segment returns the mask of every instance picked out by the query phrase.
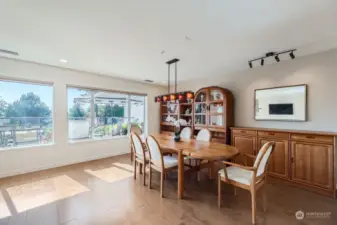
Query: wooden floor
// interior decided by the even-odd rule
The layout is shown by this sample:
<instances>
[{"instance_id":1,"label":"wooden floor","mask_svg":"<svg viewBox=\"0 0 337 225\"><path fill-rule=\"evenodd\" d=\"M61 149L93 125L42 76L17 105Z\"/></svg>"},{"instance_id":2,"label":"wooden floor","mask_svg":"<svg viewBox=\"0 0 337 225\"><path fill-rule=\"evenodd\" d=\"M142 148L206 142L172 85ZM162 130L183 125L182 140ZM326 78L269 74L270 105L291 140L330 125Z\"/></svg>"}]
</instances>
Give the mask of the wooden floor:
<instances>
[{"instance_id":1,"label":"wooden floor","mask_svg":"<svg viewBox=\"0 0 337 225\"><path fill-rule=\"evenodd\" d=\"M176 225L245 224L251 224L251 218L250 197L249 193L243 190L238 190L237 196L234 196L232 187L224 185L223 204L221 209L217 209L217 186L215 181L209 181L204 173L201 182L197 183L194 175L186 175L185 184L185 198L181 200L176 200L176 173L170 174L165 182L164 199L159 198L159 175L153 174L153 189L150 190L142 185L141 175L138 175L136 182L132 176L132 169L128 155L124 155L40 172L17 176L0 180L0 225L81 225L94 224L99 225L112 224L131 224ZM294 224L337 224L337 200L319 195L300 189L288 186L279 182L272 181L268 186L268 212L263 214L261 205L258 200L258 223L275 225ZM302 220L296 220L294 213L299 210L306 212L328 212L329 218L306 218Z\"/></svg>"}]
</instances>

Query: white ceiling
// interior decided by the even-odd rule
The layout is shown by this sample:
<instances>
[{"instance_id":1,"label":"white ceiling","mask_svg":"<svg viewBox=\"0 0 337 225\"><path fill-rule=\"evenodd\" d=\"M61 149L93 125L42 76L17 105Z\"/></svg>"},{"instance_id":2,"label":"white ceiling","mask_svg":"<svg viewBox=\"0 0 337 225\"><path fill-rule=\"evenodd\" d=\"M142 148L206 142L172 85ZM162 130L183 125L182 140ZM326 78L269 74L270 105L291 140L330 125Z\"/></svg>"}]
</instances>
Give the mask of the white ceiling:
<instances>
[{"instance_id":1,"label":"white ceiling","mask_svg":"<svg viewBox=\"0 0 337 225\"><path fill-rule=\"evenodd\" d=\"M177 68L179 81L223 75L235 71L248 69L247 61L260 56L269 51L278 51L298 47L297 56L315 53L337 47L337 0L331 0L222 0L122 0L118 1L106 0L60 0L56 1L46 0L0 0L0 48L20 52L19 56L14 58L51 65L135 80L151 79L162 85L167 79L167 70L166 61L175 57L182 59ZM60 63L59 59L66 59L68 63ZM186 35L192 40L185 40ZM161 55L163 49L166 53Z\"/></svg>"}]
</instances>

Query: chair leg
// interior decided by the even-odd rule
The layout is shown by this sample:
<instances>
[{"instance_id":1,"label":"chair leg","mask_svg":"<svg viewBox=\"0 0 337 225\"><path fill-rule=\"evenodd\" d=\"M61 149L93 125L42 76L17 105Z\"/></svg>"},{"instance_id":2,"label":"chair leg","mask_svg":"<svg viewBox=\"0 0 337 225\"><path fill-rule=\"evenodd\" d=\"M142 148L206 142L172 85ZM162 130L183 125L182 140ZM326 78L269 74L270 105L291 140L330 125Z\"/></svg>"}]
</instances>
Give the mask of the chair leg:
<instances>
[{"instance_id":1,"label":"chair leg","mask_svg":"<svg viewBox=\"0 0 337 225\"><path fill-rule=\"evenodd\" d=\"M143 166L143 164L141 163L139 163L139 174L142 174Z\"/></svg>"},{"instance_id":2,"label":"chair leg","mask_svg":"<svg viewBox=\"0 0 337 225\"><path fill-rule=\"evenodd\" d=\"M200 178L200 160L198 160L196 161L197 169L197 180L199 183L201 179Z\"/></svg>"},{"instance_id":3,"label":"chair leg","mask_svg":"<svg viewBox=\"0 0 337 225\"><path fill-rule=\"evenodd\" d=\"M161 198L165 197L163 196L164 188L164 177L165 171L162 171L161 174L161 179L160 190L160 194Z\"/></svg>"},{"instance_id":4,"label":"chair leg","mask_svg":"<svg viewBox=\"0 0 337 225\"><path fill-rule=\"evenodd\" d=\"M130 150L130 159L132 163L133 160L133 150L131 145Z\"/></svg>"},{"instance_id":5,"label":"chair leg","mask_svg":"<svg viewBox=\"0 0 337 225\"><path fill-rule=\"evenodd\" d=\"M252 210L252 224L256 224L256 193L255 189L253 189L251 190L251 194Z\"/></svg>"},{"instance_id":6,"label":"chair leg","mask_svg":"<svg viewBox=\"0 0 337 225\"><path fill-rule=\"evenodd\" d=\"M146 163L144 160L143 171L143 185L146 186Z\"/></svg>"},{"instance_id":7,"label":"chair leg","mask_svg":"<svg viewBox=\"0 0 337 225\"><path fill-rule=\"evenodd\" d=\"M222 192L221 177L222 176L218 175L218 207L221 208L221 204Z\"/></svg>"},{"instance_id":8,"label":"chair leg","mask_svg":"<svg viewBox=\"0 0 337 225\"><path fill-rule=\"evenodd\" d=\"M136 175L137 171L136 173L137 169L137 161L134 159L133 158L134 162L134 179L136 179Z\"/></svg>"},{"instance_id":9,"label":"chair leg","mask_svg":"<svg viewBox=\"0 0 337 225\"><path fill-rule=\"evenodd\" d=\"M152 175L152 171L151 164L149 164L149 189L151 189L151 185Z\"/></svg>"},{"instance_id":10,"label":"chair leg","mask_svg":"<svg viewBox=\"0 0 337 225\"><path fill-rule=\"evenodd\" d=\"M266 190L266 186L265 184L262 191L263 191L262 195L263 193L263 208L264 212L267 212L267 195Z\"/></svg>"}]
</instances>

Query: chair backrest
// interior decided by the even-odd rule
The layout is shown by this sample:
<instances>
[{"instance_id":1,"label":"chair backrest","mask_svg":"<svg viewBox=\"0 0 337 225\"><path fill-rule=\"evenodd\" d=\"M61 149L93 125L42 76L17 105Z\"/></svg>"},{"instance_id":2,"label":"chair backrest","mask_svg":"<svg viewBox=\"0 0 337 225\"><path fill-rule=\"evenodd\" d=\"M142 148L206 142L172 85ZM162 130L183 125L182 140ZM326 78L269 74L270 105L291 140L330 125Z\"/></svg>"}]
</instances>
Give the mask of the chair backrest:
<instances>
[{"instance_id":1,"label":"chair backrest","mask_svg":"<svg viewBox=\"0 0 337 225\"><path fill-rule=\"evenodd\" d=\"M201 129L197 135L196 140L203 141L209 141L207 142L211 141L211 137L212 139L210 131L207 129Z\"/></svg>"},{"instance_id":2,"label":"chair backrest","mask_svg":"<svg viewBox=\"0 0 337 225\"><path fill-rule=\"evenodd\" d=\"M150 155L150 162L159 167L162 167L163 165L163 158L160 147L157 141L154 137L150 135L150 136L147 137L146 142Z\"/></svg>"},{"instance_id":3,"label":"chair backrest","mask_svg":"<svg viewBox=\"0 0 337 225\"><path fill-rule=\"evenodd\" d=\"M142 129L137 125L132 125L130 129L130 133L132 133L132 132L137 134L140 135L142 134Z\"/></svg>"},{"instance_id":4,"label":"chair backrest","mask_svg":"<svg viewBox=\"0 0 337 225\"><path fill-rule=\"evenodd\" d=\"M275 142L266 142L259 151L254 163L254 167L257 168L256 178L264 174L267 168L270 158L271 155L275 147Z\"/></svg>"},{"instance_id":5,"label":"chair backrest","mask_svg":"<svg viewBox=\"0 0 337 225\"><path fill-rule=\"evenodd\" d=\"M180 137L187 140L187 139L191 139L192 137L192 129L190 127L186 127L182 129L180 135Z\"/></svg>"},{"instance_id":6,"label":"chair backrest","mask_svg":"<svg viewBox=\"0 0 337 225\"><path fill-rule=\"evenodd\" d=\"M145 157L145 154L144 149L142 144L141 139L137 133L132 132L130 136L131 136L131 139L134 153L139 156L144 157Z\"/></svg>"}]
</instances>

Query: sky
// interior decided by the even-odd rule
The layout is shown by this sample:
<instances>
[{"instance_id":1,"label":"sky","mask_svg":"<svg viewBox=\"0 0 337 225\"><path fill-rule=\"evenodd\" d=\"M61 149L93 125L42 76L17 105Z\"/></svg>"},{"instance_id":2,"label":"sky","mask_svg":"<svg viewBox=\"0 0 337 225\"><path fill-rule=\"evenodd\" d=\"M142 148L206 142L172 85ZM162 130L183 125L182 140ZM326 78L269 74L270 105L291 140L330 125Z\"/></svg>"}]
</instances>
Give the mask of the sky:
<instances>
[{"instance_id":1,"label":"sky","mask_svg":"<svg viewBox=\"0 0 337 225\"><path fill-rule=\"evenodd\" d=\"M53 101L53 87L49 85L40 85L27 83L17 82L1 81L0 79L0 95L4 101L5 100L8 103L12 103L17 100L19 100L22 94L26 94L27 93L32 92L40 97L41 101L43 101L51 110L53 105L52 103Z\"/></svg>"}]
</instances>

